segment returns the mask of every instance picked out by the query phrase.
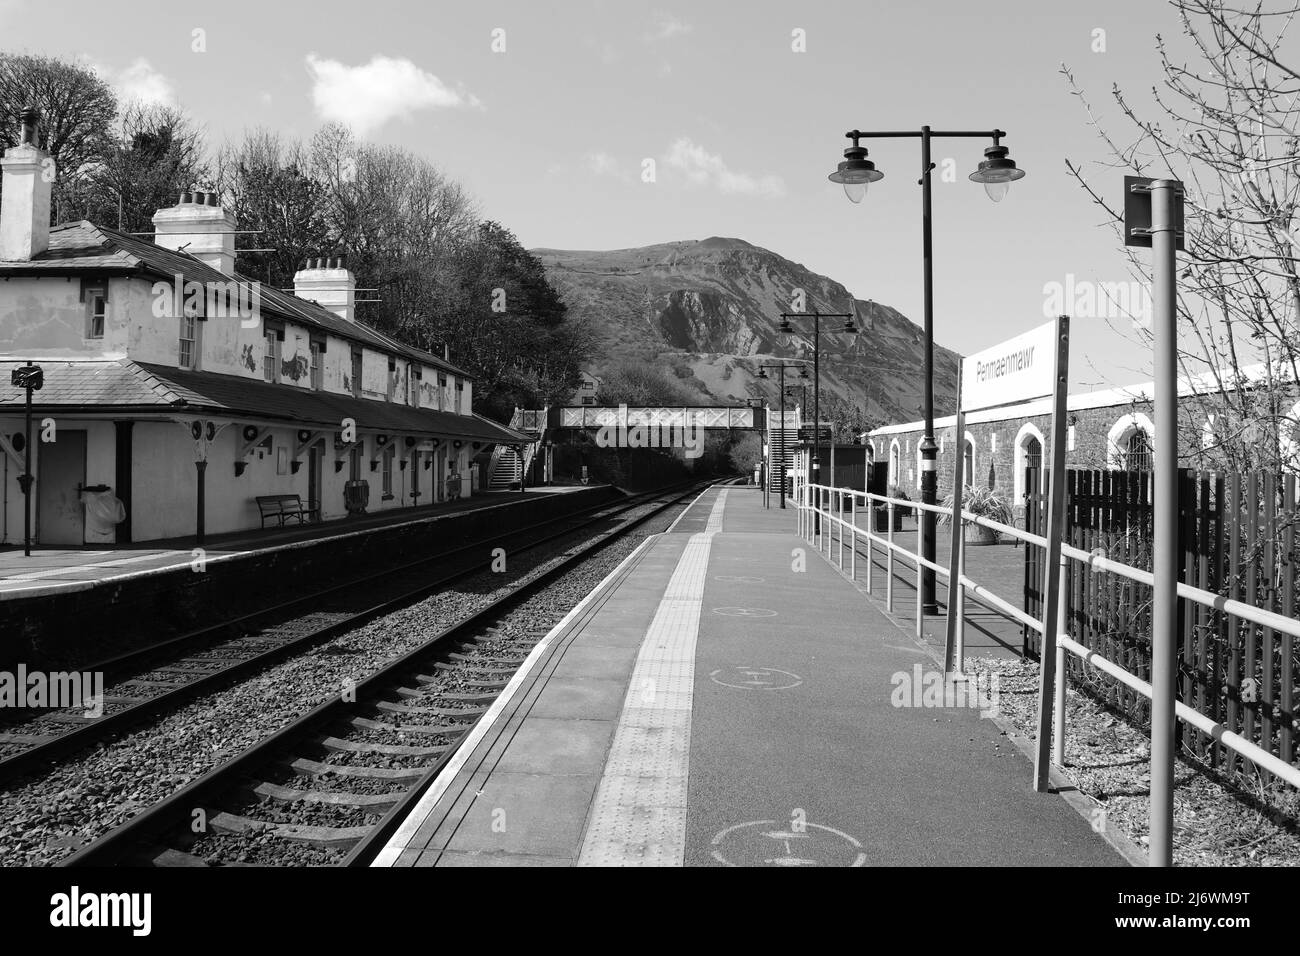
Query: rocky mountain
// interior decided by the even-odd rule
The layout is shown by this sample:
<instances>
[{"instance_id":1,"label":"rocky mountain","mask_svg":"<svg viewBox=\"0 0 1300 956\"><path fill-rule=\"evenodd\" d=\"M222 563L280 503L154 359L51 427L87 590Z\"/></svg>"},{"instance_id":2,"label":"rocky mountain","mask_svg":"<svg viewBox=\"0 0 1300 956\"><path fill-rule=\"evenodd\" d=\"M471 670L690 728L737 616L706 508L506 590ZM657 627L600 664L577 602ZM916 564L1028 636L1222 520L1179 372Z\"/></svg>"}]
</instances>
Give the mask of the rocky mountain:
<instances>
[{"instance_id":1,"label":"rocky mountain","mask_svg":"<svg viewBox=\"0 0 1300 956\"><path fill-rule=\"evenodd\" d=\"M859 335L838 334L839 321L822 320L821 371L823 398L833 394L865 408L869 416L892 422L919 419L923 393L923 331L895 309L873 302L852 299L843 285L772 252L736 238L713 238L610 251L531 250L544 263L549 277L576 316L587 318L597 334L596 372L622 361L651 362L674 374L706 400L730 401L763 395L776 405L777 384L755 378L760 361L811 357L812 322L796 321L794 336L779 333L780 313L788 310L796 289L805 292L805 311L855 312ZM949 413L954 404L958 355L936 345L936 414ZM787 384L800 384L798 377L787 372Z\"/></svg>"}]
</instances>

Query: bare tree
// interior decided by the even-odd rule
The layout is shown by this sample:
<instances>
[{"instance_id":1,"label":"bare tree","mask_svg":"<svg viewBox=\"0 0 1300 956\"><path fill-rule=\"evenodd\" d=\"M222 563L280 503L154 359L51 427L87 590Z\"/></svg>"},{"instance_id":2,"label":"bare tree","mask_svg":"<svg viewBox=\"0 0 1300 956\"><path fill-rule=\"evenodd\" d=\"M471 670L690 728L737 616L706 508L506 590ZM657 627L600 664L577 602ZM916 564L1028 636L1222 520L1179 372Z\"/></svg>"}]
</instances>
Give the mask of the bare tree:
<instances>
[{"instance_id":1,"label":"bare tree","mask_svg":"<svg viewBox=\"0 0 1300 956\"><path fill-rule=\"evenodd\" d=\"M1066 65L1061 70L1108 150L1103 187L1090 183L1085 166L1066 160L1067 168L1119 231L1123 205L1114 200L1119 173L1180 179L1186 188L1186 255L1179 285L1178 314L1182 371L1204 383L1197 416L1185 415L1183 444L1193 450L1192 462L1221 464L1238 471L1295 469L1296 383L1300 376L1300 286L1296 266L1300 252L1300 140L1296 136L1300 109L1300 63L1287 65L1280 50L1300 8L1266 9L1263 0L1244 10L1232 7L1224 0L1170 0L1196 59L1189 63L1171 53L1162 36L1154 43L1165 77L1153 92L1158 116L1145 118L1118 85L1110 92L1131 132L1121 136L1104 127ZM1128 253L1133 276L1149 280L1145 258ZM1147 346L1150 330L1137 326L1124 332Z\"/></svg>"}]
</instances>

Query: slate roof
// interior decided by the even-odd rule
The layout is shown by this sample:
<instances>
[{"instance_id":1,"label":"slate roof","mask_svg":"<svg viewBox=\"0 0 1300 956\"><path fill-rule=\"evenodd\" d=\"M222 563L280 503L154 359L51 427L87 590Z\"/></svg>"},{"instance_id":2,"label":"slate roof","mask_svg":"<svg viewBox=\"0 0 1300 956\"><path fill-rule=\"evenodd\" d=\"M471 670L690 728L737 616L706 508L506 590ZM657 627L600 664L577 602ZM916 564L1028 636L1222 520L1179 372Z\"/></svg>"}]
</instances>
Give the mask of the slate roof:
<instances>
[{"instance_id":1,"label":"slate roof","mask_svg":"<svg viewBox=\"0 0 1300 956\"><path fill-rule=\"evenodd\" d=\"M454 437L497 443L529 442L532 438L478 415L463 415L276 384L240 377L123 360L68 361L40 360L46 383L33 397L35 410L72 411L197 411L337 429L344 418L354 418L359 428ZM6 387L11 370L25 362L0 361L0 412L18 412L25 406L25 392Z\"/></svg>"},{"instance_id":2,"label":"slate roof","mask_svg":"<svg viewBox=\"0 0 1300 956\"><path fill-rule=\"evenodd\" d=\"M241 275L228 276L188 254L169 250L145 239L82 220L55 226L50 230L49 249L28 261L0 261L0 275L102 275L141 276L172 282L177 274L185 281L201 282L258 281ZM377 350L402 356L468 379L470 374L434 354L405 345L362 323L346 321L315 302L257 283L263 316L289 321L366 345Z\"/></svg>"}]
</instances>

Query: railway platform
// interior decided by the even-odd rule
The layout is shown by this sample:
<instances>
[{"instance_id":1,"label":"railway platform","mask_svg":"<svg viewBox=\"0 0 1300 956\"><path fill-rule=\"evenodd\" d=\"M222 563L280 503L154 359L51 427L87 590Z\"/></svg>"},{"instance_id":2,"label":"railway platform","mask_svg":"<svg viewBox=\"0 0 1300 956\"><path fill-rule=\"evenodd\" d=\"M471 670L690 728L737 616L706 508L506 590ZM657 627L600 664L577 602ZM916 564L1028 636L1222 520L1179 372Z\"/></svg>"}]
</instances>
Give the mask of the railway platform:
<instances>
[{"instance_id":1,"label":"railway platform","mask_svg":"<svg viewBox=\"0 0 1300 956\"><path fill-rule=\"evenodd\" d=\"M26 557L21 545L0 547L0 601L67 593L128 581L138 577L190 570L193 563L195 543L193 536L118 547L37 547ZM501 507L539 498L585 490L583 486L546 486L522 492L486 492L457 502L366 515L320 523L298 524L207 536L203 547L205 563L235 560L269 551L387 529L418 522L436 521L452 515Z\"/></svg>"},{"instance_id":2,"label":"railway platform","mask_svg":"<svg viewBox=\"0 0 1300 956\"><path fill-rule=\"evenodd\" d=\"M757 488L728 487L703 493L665 535L651 536L542 640L430 787L415 802L376 860L375 866L576 865L1123 865L1125 860L1062 795L1033 792L1029 762L991 719L983 702L933 700L920 686L935 667L931 653L795 534L794 512L763 508Z\"/></svg>"},{"instance_id":3,"label":"railway platform","mask_svg":"<svg viewBox=\"0 0 1300 956\"><path fill-rule=\"evenodd\" d=\"M239 614L275 605L311 586L355 577L359 569L376 571L444 556L450 565L476 557L466 547L619 500L623 493L610 486L559 487L483 495L460 502L290 528L209 536L199 549L191 539L109 549L35 550L30 558L18 550L0 551L0 634L7 636L0 648L0 666L54 669L89 666L156 641L169 634L219 625Z\"/></svg>"}]
</instances>

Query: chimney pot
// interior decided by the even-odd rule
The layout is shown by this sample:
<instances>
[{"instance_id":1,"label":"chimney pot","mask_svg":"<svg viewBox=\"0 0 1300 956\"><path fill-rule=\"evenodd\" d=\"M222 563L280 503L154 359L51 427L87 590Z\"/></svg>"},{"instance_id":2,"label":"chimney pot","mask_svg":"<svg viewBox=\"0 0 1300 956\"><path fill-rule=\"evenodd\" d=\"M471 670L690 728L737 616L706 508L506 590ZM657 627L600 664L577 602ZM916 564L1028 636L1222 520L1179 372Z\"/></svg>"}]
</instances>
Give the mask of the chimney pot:
<instances>
[{"instance_id":1,"label":"chimney pot","mask_svg":"<svg viewBox=\"0 0 1300 956\"><path fill-rule=\"evenodd\" d=\"M20 118L21 124L21 143L36 146L39 130L39 112L35 109L30 107L22 111Z\"/></svg>"},{"instance_id":2,"label":"chimney pot","mask_svg":"<svg viewBox=\"0 0 1300 956\"><path fill-rule=\"evenodd\" d=\"M347 258L346 254L340 254L337 259L338 263L338 268L343 269L347 269Z\"/></svg>"},{"instance_id":3,"label":"chimney pot","mask_svg":"<svg viewBox=\"0 0 1300 956\"><path fill-rule=\"evenodd\" d=\"M228 276L233 275L235 266L234 231L237 225L233 214L219 206L219 196L216 192L192 187L180 191L177 206L158 210L153 219L155 228L154 242L164 248L175 250L183 249L198 260Z\"/></svg>"},{"instance_id":4,"label":"chimney pot","mask_svg":"<svg viewBox=\"0 0 1300 956\"><path fill-rule=\"evenodd\" d=\"M346 321L355 322L355 278L349 274L341 280L312 274L318 272L345 268L345 258L341 255L312 256L305 259L301 269L294 277L295 294L300 298L313 300Z\"/></svg>"}]
</instances>

